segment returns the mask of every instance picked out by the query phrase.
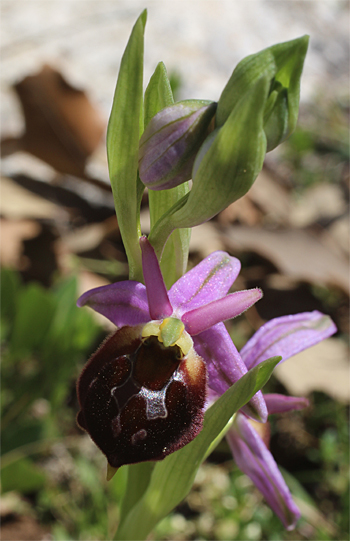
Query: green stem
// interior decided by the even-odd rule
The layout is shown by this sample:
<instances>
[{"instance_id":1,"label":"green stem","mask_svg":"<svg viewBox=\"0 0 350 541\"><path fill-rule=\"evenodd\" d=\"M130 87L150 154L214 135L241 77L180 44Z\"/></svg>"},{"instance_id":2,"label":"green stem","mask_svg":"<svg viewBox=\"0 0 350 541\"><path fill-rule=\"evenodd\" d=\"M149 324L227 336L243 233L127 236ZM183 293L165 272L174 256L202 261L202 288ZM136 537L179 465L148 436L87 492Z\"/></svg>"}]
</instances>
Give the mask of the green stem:
<instances>
[{"instance_id":1,"label":"green stem","mask_svg":"<svg viewBox=\"0 0 350 541\"><path fill-rule=\"evenodd\" d=\"M168 239L171 234L175 229L172 223L171 217L175 212L183 207L187 200L189 196L190 192L188 192L169 209L155 224L150 231L149 240L153 247L158 258L161 259L165 245Z\"/></svg>"}]
</instances>

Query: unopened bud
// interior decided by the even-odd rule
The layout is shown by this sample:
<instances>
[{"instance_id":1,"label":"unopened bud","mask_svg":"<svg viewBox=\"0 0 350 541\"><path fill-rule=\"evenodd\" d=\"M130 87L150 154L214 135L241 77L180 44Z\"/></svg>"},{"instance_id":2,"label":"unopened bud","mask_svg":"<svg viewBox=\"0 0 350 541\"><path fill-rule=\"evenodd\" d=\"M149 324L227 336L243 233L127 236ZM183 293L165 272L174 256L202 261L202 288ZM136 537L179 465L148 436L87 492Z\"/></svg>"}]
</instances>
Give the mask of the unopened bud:
<instances>
[{"instance_id":1,"label":"unopened bud","mask_svg":"<svg viewBox=\"0 0 350 541\"><path fill-rule=\"evenodd\" d=\"M220 127L225 123L233 109L238 106L241 99L264 74L270 82L269 95L265 106L264 119L264 128L267 139L267 151L271 150L283 141L295 128L297 120L299 107L300 80L307 50L309 37L306 35L294 40L277 44L245 58L237 65L219 99L216 117L216 125Z\"/></svg>"},{"instance_id":2,"label":"unopened bud","mask_svg":"<svg viewBox=\"0 0 350 541\"><path fill-rule=\"evenodd\" d=\"M161 190L174 187L191 179L194 160L201 145L214 126L212 122L216 109L216 103L202 100L186 100L165 108L155 115L148 124L140 140L139 151L139 173L141 181L149 188L155 190Z\"/></svg>"}]
</instances>

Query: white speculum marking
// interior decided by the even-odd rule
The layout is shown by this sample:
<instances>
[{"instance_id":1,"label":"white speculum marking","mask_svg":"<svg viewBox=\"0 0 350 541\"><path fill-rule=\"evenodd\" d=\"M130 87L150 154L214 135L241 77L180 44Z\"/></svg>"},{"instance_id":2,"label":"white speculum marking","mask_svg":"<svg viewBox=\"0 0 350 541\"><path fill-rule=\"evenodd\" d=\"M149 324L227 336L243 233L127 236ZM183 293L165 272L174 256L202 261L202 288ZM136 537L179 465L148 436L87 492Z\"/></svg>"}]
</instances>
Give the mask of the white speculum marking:
<instances>
[{"instance_id":1,"label":"white speculum marking","mask_svg":"<svg viewBox=\"0 0 350 541\"><path fill-rule=\"evenodd\" d=\"M167 418L168 414L165 404L166 392L168 385L159 391L153 391L144 387L140 391L139 396L144 396L146 403L146 415L148 420L160 418Z\"/></svg>"}]
</instances>

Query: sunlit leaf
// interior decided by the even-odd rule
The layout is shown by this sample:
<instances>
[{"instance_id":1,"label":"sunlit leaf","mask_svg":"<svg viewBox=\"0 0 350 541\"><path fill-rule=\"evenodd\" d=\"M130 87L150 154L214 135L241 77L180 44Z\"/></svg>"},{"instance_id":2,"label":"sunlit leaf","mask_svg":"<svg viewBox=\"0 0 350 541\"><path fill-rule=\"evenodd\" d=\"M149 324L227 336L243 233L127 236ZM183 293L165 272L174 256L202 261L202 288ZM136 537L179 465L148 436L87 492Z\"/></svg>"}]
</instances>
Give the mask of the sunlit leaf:
<instances>
[{"instance_id":1,"label":"sunlit leaf","mask_svg":"<svg viewBox=\"0 0 350 541\"><path fill-rule=\"evenodd\" d=\"M140 133L140 118L143 113L143 42L147 13L145 9L136 22L134 26L121 62L107 133L107 150L109 171L119 228L121 232L129 264L130 279L135 279L142 281L141 255L138 243L139 233L139 212L138 203L139 199L137 171L138 167L138 145Z\"/></svg>"}]
</instances>

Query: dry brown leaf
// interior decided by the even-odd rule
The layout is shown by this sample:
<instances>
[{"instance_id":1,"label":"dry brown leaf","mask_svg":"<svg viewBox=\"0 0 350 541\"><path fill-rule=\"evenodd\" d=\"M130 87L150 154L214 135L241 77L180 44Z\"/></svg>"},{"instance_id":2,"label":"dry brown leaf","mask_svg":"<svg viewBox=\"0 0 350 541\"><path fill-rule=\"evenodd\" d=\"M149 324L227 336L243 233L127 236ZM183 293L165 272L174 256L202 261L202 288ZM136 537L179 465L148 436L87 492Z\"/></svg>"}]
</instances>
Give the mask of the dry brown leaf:
<instances>
[{"instance_id":1,"label":"dry brown leaf","mask_svg":"<svg viewBox=\"0 0 350 541\"><path fill-rule=\"evenodd\" d=\"M23 541L44 541L51 538L50 530L48 526L44 526L35 520L35 518L29 515L16 514L12 514L11 520L6 521L4 520L1 527L2 540L13 541L20 539Z\"/></svg>"},{"instance_id":2,"label":"dry brown leaf","mask_svg":"<svg viewBox=\"0 0 350 541\"><path fill-rule=\"evenodd\" d=\"M32 218L39 219L52 219L63 220L67 218L67 214L63 209L56 205L20 186L8 177L2 177L0 191L0 212L2 216L11 219L28 219Z\"/></svg>"},{"instance_id":3,"label":"dry brown leaf","mask_svg":"<svg viewBox=\"0 0 350 541\"><path fill-rule=\"evenodd\" d=\"M232 251L253 251L272 262L282 273L296 280L323 285L330 285L338 287L349 294L349 268L346 258L336 254L328 248L317 238L306 231L298 230L284 230L270 231L257 228L250 228L243 226L231 226L225 235L225 242Z\"/></svg>"},{"instance_id":4,"label":"dry brown leaf","mask_svg":"<svg viewBox=\"0 0 350 541\"><path fill-rule=\"evenodd\" d=\"M249 197L254 203L259 208L267 215L268 221L272 221L281 224L287 225L289 221L289 216L291 207L290 202L290 194L284 187L279 184L263 169L251 188L248 193Z\"/></svg>"},{"instance_id":5,"label":"dry brown leaf","mask_svg":"<svg viewBox=\"0 0 350 541\"><path fill-rule=\"evenodd\" d=\"M192 230L190 242L190 251L197 252L200 254L203 259L215 251L224 249L224 245L222 241L220 232L217 229L214 223L208 222L193 228Z\"/></svg>"},{"instance_id":6,"label":"dry brown leaf","mask_svg":"<svg viewBox=\"0 0 350 541\"><path fill-rule=\"evenodd\" d=\"M114 215L113 217L105 220L101 223L93 223L74 230L62 236L59 242L62 243L69 252L78 253L89 251L97 247L102 241L106 235L114 231L118 231L118 225L116 217Z\"/></svg>"},{"instance_id":7,"label":"dry brown leaf","mask_svg":"<svg viewBox=\"0 0 350 541\"><path fill-rule=\"evenodd\" d=\"M350 399L349 364L349 352L346 344L339 340L334 338L330 338L300 353L280 364L275 369L274 374L285 387L291 395L302 396L306 396L314 391L322 391L337 400L344 403L349 403Z\"/></svg>"},{"instance_id":8,"label":"dry brown leaf","mask_svg":"<svg viewBox=\"0 0 350 541\"><path fill-rule=\"evenodd\" d=\"M19 139L11 138L2 140L1 145L3 157L19 150L23 150L30 153L51 165L55 169L61 173L84 177L86 160L96 148L100 142L106 126L100 114L93 106L84 92L70 85L61 73L46 64L39 73L25 78L14 86L21 103L25 119L25 131Z\"/></svg>"},{"instance_id":9,"label":"dry brown leaf","mask_svg":"<svg viewBox=\"0 0 350 541\"><path fill-rule=\"evenodd\" d=\"M289 193L284 187L280 185L264 170L262 170L248 193L239 200L230 205L218 215L218 222L224 225L232 223L236 220L245 225L254 226L263 220L265 215L268 221L286 225L289 221L290 205L290 198Z\"/></svg>"},{"instance_id":10,"label":"dry brown leaf","mask_svg":"<svg viewBox=\"0 0 350 541\"><path fill-rule=\"evenodd\" d=\"M331 225L327 230L328 236L332 241L333 245L334 245L345 254L347 258L349 257L350 247L350 222L349 215L345 215L340 218L331 224Z\"/></svg>"},{"instance_id":11,"label":"dry brown leaf","mask_svg":"<svg viewBox=\"0 0 350 541\"><path fill-rule=\"evenodd\" d=\"M0 248L1 266L19 269L25 268L25 262L22 257L23 241L28 239L35 238L40 233L41 227L38 222L27 220L14 220L0 219L1 229L1 241Z\"/></svg>"},{"instance_id":12,"label":"dry brown leaf","mask_svg":"<svg viewBox=\"0 0 350 541\"><path fill-rule=\"evenodd\" d=\"M230 205L225 209L218 215L218 222L224 225L228 225L231 224L237 220L241 223L249 226L253 226L261 222L262 214L252 202L248 193L240 199L238 205L236 201Z\"/></svg>"},{"instance_id":13,"label":"dry brown leaf","mask_svg":"<svg viewBox=\"0 0 350 541\"><path fill-rule=\"evenodd\" d=\"M303 192L301 196L294 200L290 216L291 225L298 227L305 227L315 222L320 219L331 219L341 215L346 211L346 202L340 186L332 184L321 184L311 187Z\"/></svg>"}]
</instances>

